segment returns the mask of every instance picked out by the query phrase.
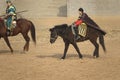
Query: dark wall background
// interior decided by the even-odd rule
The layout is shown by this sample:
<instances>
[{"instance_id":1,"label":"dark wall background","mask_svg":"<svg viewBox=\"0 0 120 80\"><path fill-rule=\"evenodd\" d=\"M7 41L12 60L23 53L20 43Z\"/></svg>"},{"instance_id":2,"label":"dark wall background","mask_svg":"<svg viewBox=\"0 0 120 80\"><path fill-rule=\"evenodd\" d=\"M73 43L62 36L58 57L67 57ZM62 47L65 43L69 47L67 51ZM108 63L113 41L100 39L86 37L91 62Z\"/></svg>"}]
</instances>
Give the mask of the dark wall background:
<instances>
[{"instance_id":1,"label":"dark wall background","mask_svg":"<svg viewBox=\"0 0 120 80\"><path fill-rule=\"evenodd\" d=\"M11 0L16 7L17 9L17 11L28 10L28 12L22 14L22 16L29 17L37 18L42 17L55 17L57 16L62 17L66 17L67 15L67 0ZM0 14L1 14L5 12L6 4L5 0L0 0Z\"/></svg>"},{"instance_id":2,"label":"dark wall background","mask_svg":"<svg viewBox=\"0 0 120 80\"><path fill-rule=\"evenodd\" d=\"M84 9L88 14L93 15L120 15L120 0L68 0L68 15L70 16L74 16L76 13L76 16L79 8L80 7L84 8Z\"/></svg>"},{"instance_id":3,"label":"dark wall background","mask_svg":"<svg viewBox=\"0 0 120 80\"><path fill-rule=\"evenodd\" d=\"M17 9L17 11L28 10L28 12L20 14L24 17L36 18L43 17L58 17L56 16L60 17L73 16L78 16L78 11L79 7L83 7L85 11L86 12L90 15L120 15L120 0L11 0L16 7ZM5 1L7 0L0 0L0 14L3 14L5 11L6 6L6 2Z\"/></svg>"}]
</instances>

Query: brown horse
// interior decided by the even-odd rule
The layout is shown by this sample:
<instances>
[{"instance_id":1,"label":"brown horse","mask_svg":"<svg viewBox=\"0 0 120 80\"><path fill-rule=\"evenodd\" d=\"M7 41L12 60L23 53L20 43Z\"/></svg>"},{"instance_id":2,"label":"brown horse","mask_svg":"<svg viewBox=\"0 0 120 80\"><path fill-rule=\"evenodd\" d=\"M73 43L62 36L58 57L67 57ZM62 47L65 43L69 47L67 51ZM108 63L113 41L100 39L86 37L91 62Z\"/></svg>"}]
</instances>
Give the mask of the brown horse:
<instances>
[{"instance_id":1,"label":"brown horse","mask_svg":"<svg viewBox=\"0 0 120 80\"><path fill-rule=\"evenodd\" d=\"M97 29L94 28L89 26L88 27L86 36L84 37L81 36L79 40L75 41L74 38L74 36L71 29L71 26L67 27L69 26L66 24L62 24L64 25L57 25L54 27L50 29L51 34L50 35L50 43L54 43L59 35L62 39L63 37L63 40L65 44L64 54L62 58L63 59L65 59L66 55L68 49L70 44L72 44L76 50L80 58L82 58L82 54L81 54L76 42L82 42L83 41L90 40L91 43L95 46L95 50L94 51L93 56L98 57L99 57L99 44L97 43L97 39L99 36L99 41L102 46L103 50L106 51L105 45L104 42L104 37L103 37L106 33L104 31Z\"/></svg>"},{"instance_id":2,"label":"brown horse","mask_svg":"<svg viewBox=\"0 0 120 80\"><path fill-rule=\"evenodd\" d=\"M29 43L30 39L28 35L28 32L31 31L32 40L33 40L36 45L36 37L34 24L30 21L26 19L21 18L16 21L16 26L12 31L12 35L10 36L15 36L20 33L22 34L26 42L26 43L24 47L24 51L28 51L29 49ZM4 22L4 21L5 20L0 18L0 39L2 36L10 49L12 53L13 51L13 50L11 46L8 38L9 36L7 34L7 29Z\"/></svg>"}]
</instances>

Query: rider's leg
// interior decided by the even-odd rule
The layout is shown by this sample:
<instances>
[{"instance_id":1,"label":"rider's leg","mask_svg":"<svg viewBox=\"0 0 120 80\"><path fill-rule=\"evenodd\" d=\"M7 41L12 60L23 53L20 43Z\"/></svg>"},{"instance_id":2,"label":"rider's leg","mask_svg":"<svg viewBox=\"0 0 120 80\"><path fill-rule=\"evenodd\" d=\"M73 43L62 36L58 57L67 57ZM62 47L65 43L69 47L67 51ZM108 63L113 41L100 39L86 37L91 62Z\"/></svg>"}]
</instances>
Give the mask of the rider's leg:
<instances>
[{"instance_id":1,"label":"rider's leg","mask_svg":"<svg viewBox=\"0 0 120 80\"><path fill-rule=\"evenodd\" d=\"M74 29L75 25L72 25L71 28L72 32L74 36L74 42L76 38L75 39L76 34Z\"/></svg>"},{"instance_id":2,"label":"rider's leg","mask_svg":"<svg viewBox=\"0 0 120 80\"><path fill-rule=\"evenodd\" d=\"M9 31L11 28L12 18L10 17L9 17L6 22L7 28Z\"/></svg>"},{"instance_id":3,"label":"rider's leg","mask_svg":"<svg viewBox=\"0 0 120 80\"><path fill-rule=\"evenodd\" d=\"M72 28L72 32L74 36L74 39L77 40L81 37L78 35L77 27L74 25L72 25L71 28Z\"/></svg>"},{"instance_id":4,"label":"rider's leg","mask_svg":"<svg viewBox=\"0 0 120 80\"><path fill-rule=\"evenodd\" d=\"M7 35L9 36L11 32L11 27L12 19L13 18L9 17L6 22L6 25L8 30L7 31Z\"/></svg>"},{"instance_id":5,"label":"rider's leg","mask_svg":"<svg viewBox=\"0 0 120 80\"><path fill-rule=\"evenodd\" d=\"M75 26L76 25L72 25L71 27L73 35L76 35L74 28Z\"/></svg>"},{"instance_id":6,"label":"rider's leg","mask_svg":"<svg viewBox=\"0 0 120 80\"><path fill-rule=\"evenodd\" d=\"M78 33L78 27L74 27L75 32L76 36L75 34L75 38L77 41L80 37Z\"/></svg>"}]
</instances>

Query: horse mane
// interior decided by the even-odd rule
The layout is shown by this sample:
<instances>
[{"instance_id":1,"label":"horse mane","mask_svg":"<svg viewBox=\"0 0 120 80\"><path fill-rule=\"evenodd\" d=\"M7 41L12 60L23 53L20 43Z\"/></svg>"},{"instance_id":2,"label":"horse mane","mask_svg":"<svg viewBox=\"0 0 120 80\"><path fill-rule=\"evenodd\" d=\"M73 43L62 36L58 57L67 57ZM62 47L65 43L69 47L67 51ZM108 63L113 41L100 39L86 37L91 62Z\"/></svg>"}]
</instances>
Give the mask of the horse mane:
<instances>
[{"instance_id":1,"label":"horse mane","mask_svg":"<svg viewBox=\"0 0 120 80\"><path fill-rule=\"evenodd\" d=\"M63 35L64 33L65 32L66 32L67 27L68 29L68 25L66 24L61 24L63 25L58 25L54 26L53 30L54 28L58 33L59 35Z\"/></svg>"},{"instance_id":2,"label":"horse mane","mask_svg":"<svg viewBox=\"0 0 120 80\"><path fill-rule=\"evenodd\" d=\"M4 27L5 26L4 19L0 18L0 27Z\"/></svg>"},{"instance_id":3,"label":"horse mane","mask_svg":"<svg viewBox=\"0 0 120 80\"><path fill-rule=\"evenodd\" d=\"M1 18L0 17L0 22L4 22L5 21Z\"/></svg>"},{"instance_id":4,"label":"horse mane","mask_svg":"<svg viewBox=\"0 0 120 80\"><path fill-rule=\"evenodd\" d=\"M69 26L67 24L63 24L61 25L57 25L53 28L58 29L65 29Z\"/></svg>"}]
</instances>

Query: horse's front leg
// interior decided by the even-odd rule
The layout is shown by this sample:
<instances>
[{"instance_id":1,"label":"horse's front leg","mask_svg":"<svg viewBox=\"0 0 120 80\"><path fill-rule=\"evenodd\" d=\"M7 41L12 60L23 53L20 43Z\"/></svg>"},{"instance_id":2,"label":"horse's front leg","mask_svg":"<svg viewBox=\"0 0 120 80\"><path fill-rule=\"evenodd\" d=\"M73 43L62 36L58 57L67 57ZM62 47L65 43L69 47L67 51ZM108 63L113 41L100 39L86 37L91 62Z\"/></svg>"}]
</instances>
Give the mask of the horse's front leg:
<instances>
[{"instance_id":1,"label":"horse's front leg","mask_svg":"<svg viewBox=\"0 0 120 80\"><path fill-rule=\"evenodd\" d=\"M65 42L65 45L63 57L60 59L65 59L67 51L68 51L69 45L71 43Z\"/></svg>"},{"instance_id":2,"label":"horse's front leg","mask_svg":"<svg viewBox=\"0 0 120 80\"><path fill-rule=\"evenodd\" d=\"M79 49L75 41L72 45L73 45L77 52L79 56L79 58L82 58L82 54L81 54Z\"/></svg>"},{"instance_id":3,"label":"horse's front leg","mask_svg":"<svg viewBox=\"0 0 120 80\"><path fill-rule=\"evenodd\" d=\"M11 51L12 54L13 52L13 50L10 44L9 40L7 36L5 36L3 37L6 43L10 49Z\"/></svg>"}]
</instances>

